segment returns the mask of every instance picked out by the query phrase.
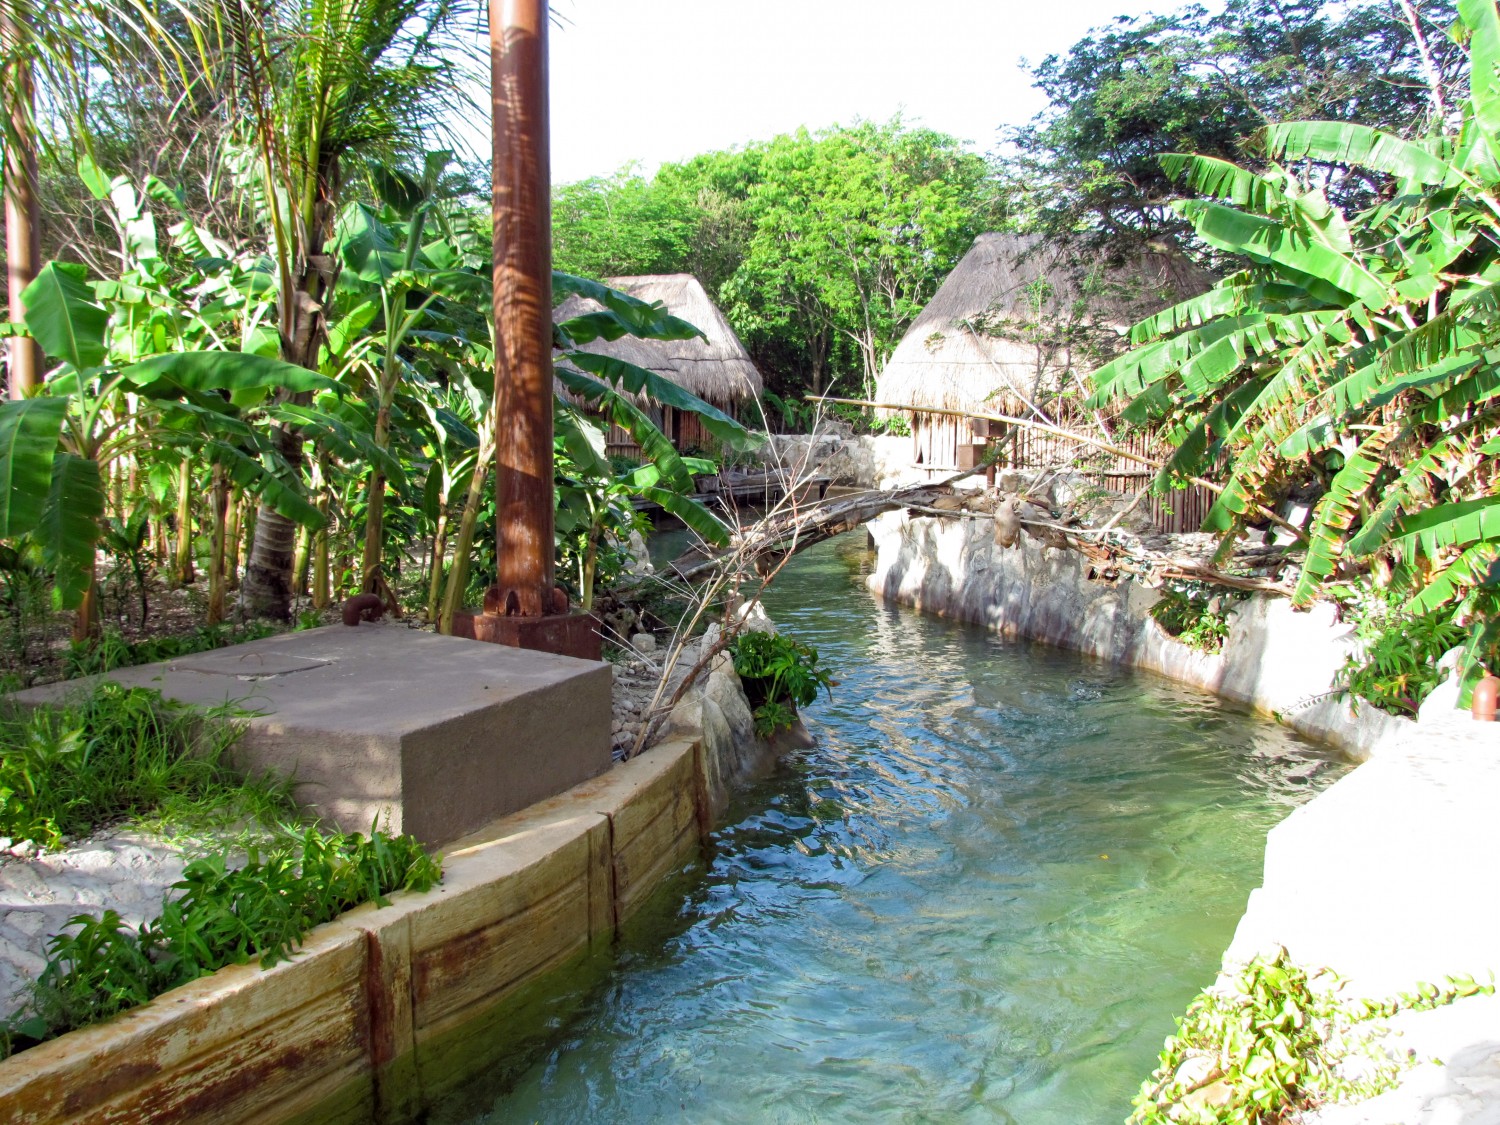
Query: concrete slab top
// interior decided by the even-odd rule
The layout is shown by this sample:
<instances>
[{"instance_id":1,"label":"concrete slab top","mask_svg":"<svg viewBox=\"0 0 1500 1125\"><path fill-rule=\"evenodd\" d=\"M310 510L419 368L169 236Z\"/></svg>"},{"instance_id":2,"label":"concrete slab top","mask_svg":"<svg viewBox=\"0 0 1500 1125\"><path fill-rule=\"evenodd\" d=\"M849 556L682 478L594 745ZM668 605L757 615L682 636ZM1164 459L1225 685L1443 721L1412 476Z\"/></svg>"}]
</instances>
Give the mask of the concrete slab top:
<instances>
[{"instance_id":1,"label":"concrete slab top","mask_svg":"<svg viewBox=\"0 0 1500 1125\"><path fill-rule=\"evenodd\" d=\"M313 728L390 736L420 730L596 672L602 663L418 631L394 623L350 627L339 625L280 635L170 661L118 670L107 675L33 688L12 697L25 704L48 704L104 678L127 685L155 688L171 699L207 707L232 703L286 729Z\"/></svg>"}]
</instances>

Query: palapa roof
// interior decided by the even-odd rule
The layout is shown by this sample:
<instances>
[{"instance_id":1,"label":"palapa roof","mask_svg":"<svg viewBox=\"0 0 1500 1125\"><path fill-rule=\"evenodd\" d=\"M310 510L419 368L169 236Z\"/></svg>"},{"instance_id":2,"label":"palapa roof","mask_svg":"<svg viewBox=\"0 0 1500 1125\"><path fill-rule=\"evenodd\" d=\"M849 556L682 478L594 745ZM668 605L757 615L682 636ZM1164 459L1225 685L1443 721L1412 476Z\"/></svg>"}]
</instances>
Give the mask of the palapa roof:
<instances>
[{"instance_id":1,"label":"palapa roof","mask_svg":"<svg viewBox=\"0 0 1500 1125\"><path fill-rule=\"evenodd\" d=\"M900 341L877 381L878 401L959 410L1009 412L1070 382L1069 368L1081 376L1092 370L1134 321L1211 287L1213 279L1179 254L1145 250L1130 267L1084 267L1061 248L1036 236L987 232L980 235Z\"/></svg>"},{"instance_id":2,"label":"palapa roof","mask_svg":"<svg viewBox=\"0 0 1500 1125\"><path fill-rule=\"evenodd\" d=\"M660 302L672 314L702 330L706 337L671 341L644 339L627 335L615 341L596 340L582 346L581 350L607 355L650 370L700 398L719 403L736 403L757 398L763 387L762 379L737 335L696 278L691 273L606 278L603 283L649 303ZM554 323L600 309L596 301L573 295L554 310Z\"/></svg>"}]
</instances>

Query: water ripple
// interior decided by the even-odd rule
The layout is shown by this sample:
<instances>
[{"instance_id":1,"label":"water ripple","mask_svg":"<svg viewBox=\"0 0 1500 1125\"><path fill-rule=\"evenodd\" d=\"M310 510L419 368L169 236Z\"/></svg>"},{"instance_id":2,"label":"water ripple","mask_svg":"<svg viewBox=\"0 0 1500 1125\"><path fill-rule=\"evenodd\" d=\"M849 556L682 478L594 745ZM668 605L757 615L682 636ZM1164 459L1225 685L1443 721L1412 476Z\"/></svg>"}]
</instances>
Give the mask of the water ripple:
<instances>
[{"instance_id":1,"label":"water ripple","mask_svg":"<svg viewBox=\"0 0 1500 1125\"><path fill-rule=\"evenodd\" d=\"M541 1028L518 1050L511 1035L490 1073L433 1113L433 1122L1025 1122L1029 1125L1121 1120L1174 1015L1211 975L1258 873L1265 830L1339 771L1314 747L1204 695L1077 657L896 610L872 600L851 578L862 562L853 537L809 550L789 567L767 607L785 629L815 645L843 682L807 716L821 743L743 798L689 883L661 897L620 944L612 968L557 989Z\"/></svg>"}]
</instances>

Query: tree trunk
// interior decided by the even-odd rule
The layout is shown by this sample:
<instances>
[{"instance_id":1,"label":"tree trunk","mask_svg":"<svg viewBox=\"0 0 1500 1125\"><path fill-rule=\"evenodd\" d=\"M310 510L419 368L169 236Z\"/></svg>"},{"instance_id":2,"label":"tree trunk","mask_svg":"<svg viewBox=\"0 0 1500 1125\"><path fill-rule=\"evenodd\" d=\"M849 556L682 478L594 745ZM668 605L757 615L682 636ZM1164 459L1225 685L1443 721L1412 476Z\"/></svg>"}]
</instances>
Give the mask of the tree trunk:
<instances>
[{"instance_id":1,"label":"tree trunk","mask_svg":"<svg viewBox=\"0 0 1500 1125\"><path fill-rule=\"evenodd\" d=\"M444 634L452 634L453 615L460 609L468 578L469 562L489 459L493 456L486 457L486 446L482 443L478 461L471 480L454 547L454 564L449 572L438 631Z\"/></svg>"},{"instance_id":2,"label":"tree trunk","mask_svg":"<svg viewBox=\"0 0 1500 1125\"><path fill-rule=\"evenodd\" d=\"M290 620L297 531L295 521L263 503L257 506L250 551L240 590L239 606L245 615L284 621ZM289 467L288 487L299 487L303 460L302 440L298 432L289 427L277 427L276 437L282 457Z\"/></svg>"},{"instance_id":3,"label":"tree trunk","mask_svg":"<svg viewBox=\"0 0 1500 1125\"><path fill-rule=\"evenodd\" d=\"M383 505L386 482L386 476L378 466L373 466L368 486L366 523L360 586L361 592L378 592L383 552ZM382 386L374 434L374 445L383 452L389 444L390 407L384 400L385 392Z\"/></svg>"},{"instance_id":4,"label":"tree trunk","mask_svg":"<svg viewBox=\"0 0 1500 1125\"><path fill-rule=\"evenodd\" d=\"M230 491L228 521L226 532L225 576L227 589L236 589L239 584L239 571L241 552L241 540L242 518L245 505L245 499L240 489L235 488Z\"/></svg>"},{"instance_id":5,"label":"tree trunk","mask_svg":"<svg viewBox=\"0 0 1500 1125\"><path fill-rule=\"evenodd\" d=\"M312 535L308 527L298 527L294 569L294 591L296 596L303 597L307 595L311 559Z\"/></svg>"},{"instance_id":6,"label":"tree trunk","mask_svg":"<svg viewBox=\"0 0 1500 1125\"><path fill-rule=\"evenodd\" d=\"M176 517L177 521L177 541L173 577L179 586L191 585L196 579L193 556L192 485L192 457L186 457L180 464L178 478L178 491Z\"/></svg>"},{"instance_id":7,"label":"tree trunk","mask_svg":"<svg viewBox=\"0 0 1500 1125\"><path fill-rule=\"evenodd\" d=\"M4 165L4 203L6 238L8 319L19 324L24 321L25 307L21 295L40 270L40 215L37 160L31 119L34 100L32 68L22 49L27 31L17 20L13 3L0 4L0 56L17 60L0 72L0 84L11 92L11 129L21 143L7 146ZM25 398L43 382L44 358L35 339L19 336L8 340L8 392L12 399Z\"/></svg>"},{"instance_id":8,"label":"tree trunk","mask_svg":"<svg viewBox=\"0 0 1500 1125\"><path fill-rule=\"evenodd\" d=\"M212 543L209 576L209 595L207 611L207 624L215 624L224 620L226 607L226 560L228 536L227 522L230 497L224 470L216 465L213 471L212 504Z\"/></svg>"},{"instance_id":9,"label":"tree trunk","mask_svg":"<svg viewBox=\"0 0 1500 1125\"><path fill-rule=\"evenodd\" d=\"M326 455L316 462L314 468L314 486L317 491L317 507L323 518L323 524L315 534L313 551L312 582L312 605L315 610L324 610L332 600L330 584L329 527L328 522L331 504Z\"/></svg>"},{"instance_id":10,"label":"tree trunk","mask_svg":"<svg viewBox=\"0 0 1500 1125\"><path fill-rule=\"evenodd\" d=\"M442 590L448 519L447 507L445 503L438 512L432 547L432 558L426 614L429 622L434 622L438 620Z\"/></svg>"},{"instance_id":11,"label":"tree trunk","mask_svg":"<svg viewBox=\"0 0 1500 1125\"><path fill-rule=\"evenodd\" d=\"M294 226L301 222L302 243L297 247L296 278L283 273L279 303L280 359L314 372L319 370L319 352L326 338L326 299L336 280L338 267L335 258L325 253L328 240L332 238L341 180L338 155L325 152L318 166L300 169L305 193L300 212L294 202L287 221ZM240 592L240 606L247 615L289 621L294 585L295 521L263 505L258 508L254 537ZM288 468L287 484L300 489L305 459L301 433L292 427L279 425L274 429L278 448ZM288 401L306 402L310 395L288 395Z\"/></svg>"},{"instance_id":12,"label":"tree trunk","mask_svg":"<svg viewBox=\"0 0 1500 1125\"><path fill-rule=\"evenodd\" d=\"M99 633L98 606L98 586L96 568L91 565L88 584L82 599L75 613L71 636L73 644L86 644L96 639Z\"/></svg>"}]
</instances>

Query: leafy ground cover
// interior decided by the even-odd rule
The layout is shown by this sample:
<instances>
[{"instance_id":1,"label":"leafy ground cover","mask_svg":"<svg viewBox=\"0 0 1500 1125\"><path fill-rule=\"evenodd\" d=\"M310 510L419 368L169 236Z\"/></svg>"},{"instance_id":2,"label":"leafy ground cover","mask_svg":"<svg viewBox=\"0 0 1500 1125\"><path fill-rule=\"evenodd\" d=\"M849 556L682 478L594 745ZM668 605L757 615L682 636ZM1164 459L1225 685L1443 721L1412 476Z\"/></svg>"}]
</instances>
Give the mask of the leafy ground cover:
<instances>
[{"instance_id":1,"label":"leafy ground cover","mask_svg":"<svg viewBox=\"0 0 1500 1125\"><path fill-rule=\"evenodd\" d=\"M49 945L50 959L28 1002L0 1025L0 1056L107 1018L228 965L257 960L265 968L291 956L312 928L367 900L385 904L387 894L399 890L427 891L441 879L441 865L410 836L324 834L312 828L251 848L242 863L229 849L194 859L163 903L160 915L132 931L113 910L73 918L77 930L54 937Z\"/></svg>"},{"instance_id":2,"label":"leafy ground cover","mask_svg":"<svg viewBox=\"0 0 1500 1125\"><path fill-rule=\"evenodd\" d=\"M1493 993L1495 985L1453 976L1442 986L1421 983L1415 990L1384 1001L1340 999L1338 977L1296 965L1283 949L1271 957L1257 957L1232 976L1196 997L1161 1052L1159 1068L1143 1083L1131 1125L1268 1125L1290 1119L1290 1114L1324 1103L1367 1099L1393 1087L1404 1067L1378 1049L1378 1020L1405 1011L1432 1009L1468 996Z\"/></svg>"},{"instance_id":3,"label":"leafy ground cover","mask_svg":"<svg viewBox=\"0 0 1500 1125\"><path fill-rule=\"evenodd\" d=\"M0 720L0 835L46 848L122 820L147 818L191 830L257 823L266 830L297 817L284 779L239 777L229 767L226 755L241 731L232 707L203 712L163 699L158 691L103 682L57 706L13 713Z\"/></svg>"}]
</instances>

